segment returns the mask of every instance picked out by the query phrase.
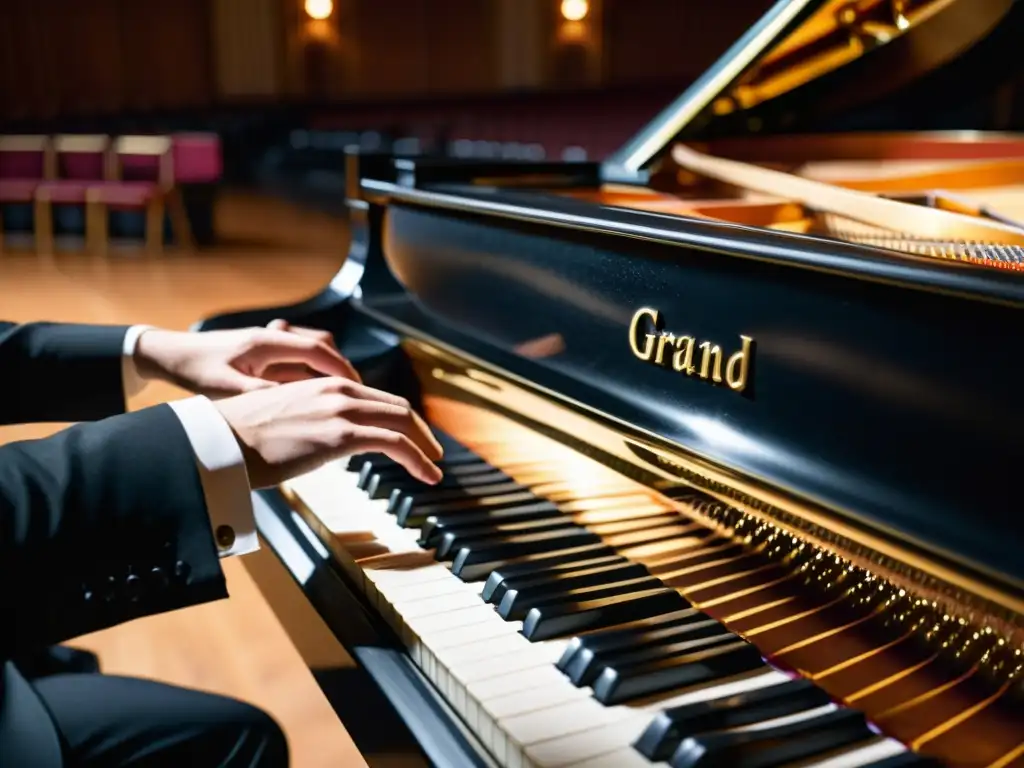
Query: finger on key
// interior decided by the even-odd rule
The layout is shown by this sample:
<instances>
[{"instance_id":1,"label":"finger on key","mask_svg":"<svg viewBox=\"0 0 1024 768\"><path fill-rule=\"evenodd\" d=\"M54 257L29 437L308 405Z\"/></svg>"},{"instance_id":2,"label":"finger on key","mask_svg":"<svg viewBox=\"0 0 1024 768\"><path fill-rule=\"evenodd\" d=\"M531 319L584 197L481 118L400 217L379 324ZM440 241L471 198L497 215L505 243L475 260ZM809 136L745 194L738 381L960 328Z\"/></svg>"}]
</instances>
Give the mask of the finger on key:
<instances>
[{"instance_id":1,"label":"finger on key","mask_svg":"<svg viewBox=\"0 0 1024 768\"><path fill-rule=\"evenodd\" d=\"M348 454L354 452L375 452L382 453L401 465L415 477L428 484L436 484L441 478L442 472L407 435L380 427L368 426L355 426L351 440L345 445L339 446L339 453ZM352 424L345 422L341 429L353 429Z\"/></svg>"},{"instance_id":2,"label":"finger on key","mask_svg":"<svg viewBox=\"0 0 1024 768\"><path fill-rule=\"evenodd\" d=\"M436 461L441 458L440 446L422 420L416 418L414 411L391 403L368 400L350 400L343 410L343 417L356 424L379 427L408 435L430 460Z\"/></svg>"}]
</instances>

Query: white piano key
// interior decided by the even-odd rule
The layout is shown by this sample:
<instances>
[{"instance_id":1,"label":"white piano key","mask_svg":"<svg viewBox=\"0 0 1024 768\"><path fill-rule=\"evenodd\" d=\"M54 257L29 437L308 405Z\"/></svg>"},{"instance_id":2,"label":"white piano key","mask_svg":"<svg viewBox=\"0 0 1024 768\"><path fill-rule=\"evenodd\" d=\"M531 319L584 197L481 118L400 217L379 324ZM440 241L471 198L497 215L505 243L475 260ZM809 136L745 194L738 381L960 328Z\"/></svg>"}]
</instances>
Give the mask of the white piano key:
<instances>
[{"instance_id":1,"label":"white piano key","mask_svg":"<svg viewBox=\"0 0 1024 768\"><path fill-rule=\"evenodd\" d=\"M626 747L613 752L572 764L571 768L669 768L669 764L664 762L652 762L631 747Z\"/></svg>"},{"instance_id":2,"label":"white piano key","mask_svg":"<svg viewBox=\"0 0 1024 768\"><path fill-rule=\"evenodd\" d=\"M570 765L616 751L635 742L659 712L679 706L731 696L788 681L791 677L768 667L753 673L748 673L674 692L670 692L645 700L641 706L619 705L630 713L614 726L601 728L587 723L581 723L579 728L553 739L527 747L527 756L535 765L553 768ZM544 691L537 691L538 695L544 695Z\"/></svg>"},{"instance_id":3,"label":"white piano key","mask_svg":"<svg viewBox=\"0 0 1024 768\"><path fill-rule=\"evenodd\" d=\"M398 632L415 663L504 768L649 768L652 764L630 747L659 709L735 693L789 678L778 672L755 673L645 701L642 707L602 705L592 698L592 690L575 686L554 666L568 643L562 639L532 643L520 634L521 622L506 622L479 596L484 582L467 583L453 575L447 565L435 561L418 545L418 530L401 528L383 500L371 500L356 484L357 474L336 464L292 481L291 489L349 551L360 552L359 538L371 539L384 553L352 561L367 597ZM821 768L854 768L851 758L843 755Z\"/></svg>"}]
</instances>

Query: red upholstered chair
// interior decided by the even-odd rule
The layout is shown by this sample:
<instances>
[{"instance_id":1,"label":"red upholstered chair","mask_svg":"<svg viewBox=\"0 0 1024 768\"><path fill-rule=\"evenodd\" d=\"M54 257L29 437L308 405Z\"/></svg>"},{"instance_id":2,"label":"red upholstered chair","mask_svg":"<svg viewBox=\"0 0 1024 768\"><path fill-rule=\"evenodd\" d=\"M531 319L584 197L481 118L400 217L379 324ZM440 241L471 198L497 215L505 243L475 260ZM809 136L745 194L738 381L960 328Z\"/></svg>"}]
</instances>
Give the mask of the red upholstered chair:
<instances>
[{"instance_id":1,"label":"red upholstered chair","mask_svg":"<svg viewBox=\"0 0 1024 768\"><path fill-rule=\"evenodd\" d=\"M88 187L105 181L108 162L109 137L98 135L59 135L52 139L53 177L39 185L35 193L36 235L37 250L41 253L50 253L53 249L53 205L85 205ZM91 235L87 220L86 235L88 241Z\"/></svg>"},{"instance_id":2,"label":"red upholstered chair","mask_svg":"<svg viewBox=\"0 0 1024 768\"><path fill-rule=\"evenodd\" d=\"M219 136L211 133L182 133L171 136L174 177L176 184L198 184L220 182L223 170L222 150Z\"/></svg>"},{"instance_id":3,"label":"red upholstered chair","mask_svg":"<svg viewBox=\"0 0 1024 768\"><path fill-rule=\"evenodd\" d=\"M27 135L0 136L0 206L7 204L32 204L38 187L52 171L51 145L48 137ZM3 247L3 218L0 212L0 251Z\"/></svg>"},{"instance_id":4,"label":"red upholstered chair","mask_svg":"<svg viewBox=\"0 0 1024 768\"><path fill-rule=\"evenodd\" d=\"M86 220L92 247L104 251L109 243L108 216L110 210L146 210L146 248L153 254L163 250L163 227L165 212L171 207L173 230L179 242L188 245L191 241L187 218L180 214L180 206L175 204L175 170L171 141L168 136L121 136L114 140L108 156L106 179L103 183L89 185L86 194Z\"/></svg>"}]
</instances>

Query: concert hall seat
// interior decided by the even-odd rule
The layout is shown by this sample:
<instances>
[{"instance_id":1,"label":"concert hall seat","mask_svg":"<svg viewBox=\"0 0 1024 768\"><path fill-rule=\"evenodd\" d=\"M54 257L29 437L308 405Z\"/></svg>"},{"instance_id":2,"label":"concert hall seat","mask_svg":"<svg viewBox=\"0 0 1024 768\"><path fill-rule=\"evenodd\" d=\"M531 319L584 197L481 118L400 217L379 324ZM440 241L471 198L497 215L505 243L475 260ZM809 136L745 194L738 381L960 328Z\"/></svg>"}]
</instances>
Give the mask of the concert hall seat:
<instances>
[{"instance_id":1,"label":"concert hall seat","mask_svg":"<svg viewBox=\"0 0 1024 768\"><path fill-rule=\"evenodd\" d=\"M223 165L220 138L214 133L179 133L171 136L171 153L175 182L179 184L190 184L213 183L220 181L223 171Z\"/></svg>"},{"instance_id":2,"label":"concert hall seat","mask_svg":"<svg viewBox=\"0 0 1024 768\"><path fill-rule=\"evenodd\" d=\"M84 206L88 188L105 180L107 169L107 155L110 139L104 135L59 135L53 138L52 147L56 177L43 182L37 187L35 195L35 223L37 252L48 253L53 250L54 224L53 209L54 205L67 206Z\"/></svg>"},{"instance_id":3,"label":"concert hall seat","mask_svg":"<svg viewBox=\"0 0 1024 768\"><path fill-rule=\"evenodd\" d=\"M190 226L191 236L196 243L203 245L212 243L214 239L213 210L216 190L224 174L224 161L221 137L216 133L184 133L172 133L171 139L175 186Z\"/></svg>"},{"instance_id":4,"label":"concert hall seat","mask_svg":"<svg viewBox=\"0 0 1024 768\"><path fill-rule=\"evenodd\" d=\"M50 143L46 136L20 135L10 136L0 136L0 251L3 247L3 232L7 230L8 218L12 206L31 206L34 200L36 190L48 174Z\"/></svg>"},{"instance_id":5,"label":"concert hall seat","mask_svg":"<svg viewBox=\"0 0 1024 768\"><path fill-rule=\"evenodd\" d=\"M178 243L190 247L192 241L189 224L176 189L176 171L173 160L171 139L167 136L121 136L114 140L108 159L105 182L92 185L86 190L86 232L92 247L104 252L109 242L109 212L113 210L146 210L145 236L147 249L154 254L160 252L163 246L165 212L170 213L173 233Z\"/></svg>"}]
</instances>

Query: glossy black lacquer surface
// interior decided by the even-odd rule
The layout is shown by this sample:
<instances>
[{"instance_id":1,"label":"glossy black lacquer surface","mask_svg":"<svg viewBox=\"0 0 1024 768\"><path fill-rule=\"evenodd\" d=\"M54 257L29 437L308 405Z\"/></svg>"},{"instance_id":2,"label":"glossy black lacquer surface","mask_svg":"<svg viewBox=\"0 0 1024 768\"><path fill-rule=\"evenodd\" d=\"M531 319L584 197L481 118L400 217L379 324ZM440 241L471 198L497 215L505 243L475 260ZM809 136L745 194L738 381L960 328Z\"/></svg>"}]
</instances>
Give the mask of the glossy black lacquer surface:
<instances>
[{"instance_id":1,"label":"glossy black lacquer surface","mask_svg":"<svg viewBox=\"0 0 1024 768\"><path fill-rule=\"evenodd\" d=\"M731 468L992 569L1023 580L1017 470L1024 459L1024 415L1019 348L1024 290L1022 277L974 267L882 255L837 243L637 214L624 215L579 203L562 208L634 223L630 236L530 223L526 214L530 195L491 194L492 200L514 201L517 219L430 206L430 194L405 196L395 189L383 226L388 276L375 277L379 292L364 290L360 302L378 317L391 318L493 362L540 385L675 442ZM640 361L630 353L627 328L634 310L647 305L662 311L669 329L736 349L742 333L756 342L750 388L741 394ZM516 344L553 333L562 335L565 351L545 360L526 359L511 352ZM396 275L410 300L399 300L389 275ZM640 219L649 220L651 241L641 240ZM466 191L462 204L487 194ZM366 278L386 267L372 262ZM674 232L674 239L655 234L658 229ZM550 213L550 199L535 200Z\"/></svg>"},{"instance_id":2,"label":"glossy black lacquer surface","mask_svg":"<svg viewBox=\"0 0 1024 768\"><path fill-rule=\"evenodd\" d=\"M867 523L887 528L984 570L1024 582L1017 474L1024 461L1024 404L1019 346L1024 308L1024 275L933 259L910 258L841 243L741 227L602 207L547 195L474 188L410 189L383 182L365 182L367 198L353 205L354 234L346 278L306 304L216 319L205 327L258 323L282 315L333 330L347 349L383 332L375 324L438 339L579 403L677 443L709 459ZM743 394L640 361L629 351L628 327L633 311L646 305L662 311L668 329L734 349L741 333L756 340L749 388ZM527 359L512 351L517 344L557 332L564 341L564 351L545 360ZM393 360L370 376L373 384L414 395L416 386Z\"/></svg>"}]
</instances>

